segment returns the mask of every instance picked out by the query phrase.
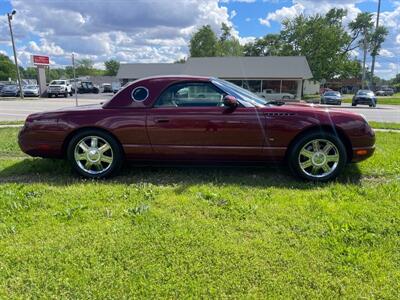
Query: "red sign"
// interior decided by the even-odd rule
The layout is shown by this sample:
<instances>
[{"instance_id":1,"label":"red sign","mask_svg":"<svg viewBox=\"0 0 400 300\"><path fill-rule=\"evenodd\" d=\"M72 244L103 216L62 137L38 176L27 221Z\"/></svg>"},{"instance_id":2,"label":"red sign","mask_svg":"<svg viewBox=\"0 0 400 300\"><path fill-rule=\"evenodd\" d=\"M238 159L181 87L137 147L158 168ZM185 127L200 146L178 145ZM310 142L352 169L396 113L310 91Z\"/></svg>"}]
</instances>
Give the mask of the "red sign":
<instances>
[{"instance_id":1,"label":"red sign","mask_svg":"<svg viewBox=\"0 0 400 300\"><path fill-rule=\"evenodd\" d=\"M33 64L38 65L48 65L50 64L49 57L49 56L36 55L32 55L32 60Z\"/></svg>"}]
</instances>

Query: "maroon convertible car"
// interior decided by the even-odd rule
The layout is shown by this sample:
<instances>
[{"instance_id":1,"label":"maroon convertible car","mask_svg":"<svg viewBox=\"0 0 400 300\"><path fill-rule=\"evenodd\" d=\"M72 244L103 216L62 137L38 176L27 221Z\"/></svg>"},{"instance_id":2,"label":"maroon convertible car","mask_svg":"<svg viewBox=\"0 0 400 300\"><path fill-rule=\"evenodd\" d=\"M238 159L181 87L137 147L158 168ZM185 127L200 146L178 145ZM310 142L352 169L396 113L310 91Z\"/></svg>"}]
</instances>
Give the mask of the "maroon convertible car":
<instances>
[{"instance_id":1,"label":"maroon convertible car","mask_svg":"<svg viewBox=\"0 0 400 300\"><path fill-rule=\"evenodd\" d=\"M19 145L24 152L32 156L59 158L67 157L77 172L86 177L97 178L109 176L120 168L124 160L189 162L196 161L257 162L286 161L293 172L303 178L316 181L326 181L337 176L347 163L362 161L374 153L375 133L362 116L354 113L332 110L305 104L288 104L265 100L231 83L217 78L185 76L163 76L142 79L131 83L104 104L80 106L29 115L19 135Z\"/></svg>"}]
</instances>

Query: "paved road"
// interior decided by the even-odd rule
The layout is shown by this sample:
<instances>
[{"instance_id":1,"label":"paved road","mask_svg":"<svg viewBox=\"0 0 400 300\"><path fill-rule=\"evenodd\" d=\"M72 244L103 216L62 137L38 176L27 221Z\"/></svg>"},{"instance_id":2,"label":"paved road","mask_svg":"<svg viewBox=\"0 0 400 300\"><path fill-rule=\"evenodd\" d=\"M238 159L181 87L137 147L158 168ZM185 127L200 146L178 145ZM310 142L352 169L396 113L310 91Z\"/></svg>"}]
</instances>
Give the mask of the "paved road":
<instances>
[{"instance_id":1,"label":"paved road","mask_svg":"<svg viewBox=\"0 0 400 300\"><path fill-rule=\"evenodd\" d=\"M21 100L10 98L0 98L0 121L24 120L28 114L36 112L61 108L75 105L75 97L70 97L68 98L64 98L38 99L21 101ZM376 108L370 108L366 106L361 106L353 107L349 104L342 104L342 106L325 106L331 108L336 108L353 111L364 115L368 121L389 122L395 122L400 123L400 105L380 105ZM79 105L91 104L105 101L111 98L112 94L86 94L82 95L78 95L78 101Z\"/></svg>"}]
</instances>

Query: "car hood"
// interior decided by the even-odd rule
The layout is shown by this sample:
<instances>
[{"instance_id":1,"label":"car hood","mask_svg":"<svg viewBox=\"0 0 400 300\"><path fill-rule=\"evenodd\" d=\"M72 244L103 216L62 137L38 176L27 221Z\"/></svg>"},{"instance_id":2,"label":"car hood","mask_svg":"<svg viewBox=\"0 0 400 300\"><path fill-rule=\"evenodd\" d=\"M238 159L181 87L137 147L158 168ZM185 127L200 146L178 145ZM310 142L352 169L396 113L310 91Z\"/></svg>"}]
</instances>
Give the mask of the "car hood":
<instances>
[{"instance_id":1,"label":"car hood","mask_svg":"<svg viewBox=\"0 0 400 300\"><path fill-rule=\"evenodd\" d=\"M74 112L78 112L82 111L89 113L97 110L102 109L102 103L98 103L100 104L94 104L75 106L62 108L54 110L49 111L45 111L32 114L27 117L27 121L38 120L45 120L57 118L63 115Z\"/></svg>"},{"instance_id":2,"label":"car hood","mask_svg":"<svg viewBox=\"0 0 400 300\"><path fill-rule=\"evenodd\" d=\"M268 114L271 110L272 107L274 111L281 112L287 112L291 114L298 114L308 116L316 116L318 115L331 117L332 116L346 116L350 118L356 118L354 119L364 118L359 114L354 112L341 109L329 108L318 104L298 103L289 103L291 104L286 104L279 106L271 105L260 109Z\"/></svg>"}]
</instances>

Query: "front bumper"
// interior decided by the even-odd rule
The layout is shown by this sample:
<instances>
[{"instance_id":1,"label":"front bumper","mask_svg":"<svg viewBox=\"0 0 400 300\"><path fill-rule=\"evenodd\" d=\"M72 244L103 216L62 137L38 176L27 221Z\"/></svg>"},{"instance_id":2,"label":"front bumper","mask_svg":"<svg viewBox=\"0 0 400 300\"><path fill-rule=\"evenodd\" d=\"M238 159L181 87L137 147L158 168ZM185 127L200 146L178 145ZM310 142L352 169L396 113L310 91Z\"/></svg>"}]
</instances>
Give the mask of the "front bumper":
<instances>
[{"instance_id":1,"label":"front bumper","mask_svg":"<svg viewBox=\"0 0 400 300\"><path fill-rule=\"evenodd\" d=\"M363 98L357 98L352 102L354 102L358 104L365 104L369 105L375 102L376 104L377 102L377 100L372 98L367 98L361 97Z\"/></svg>"},{"instance_id":2,"label":"front bumper","mask_svg":"<svg viewBox=\"0 0 400 300\"><path fill-rule=\"evenodd\" d=\"M376 139L374 130L366 123L365 125L363 134L357 137L352 137L352 153L351 162L359 162L364 160L372 156L375 150L375 143Z\"/></svg>"}]
</instances>

